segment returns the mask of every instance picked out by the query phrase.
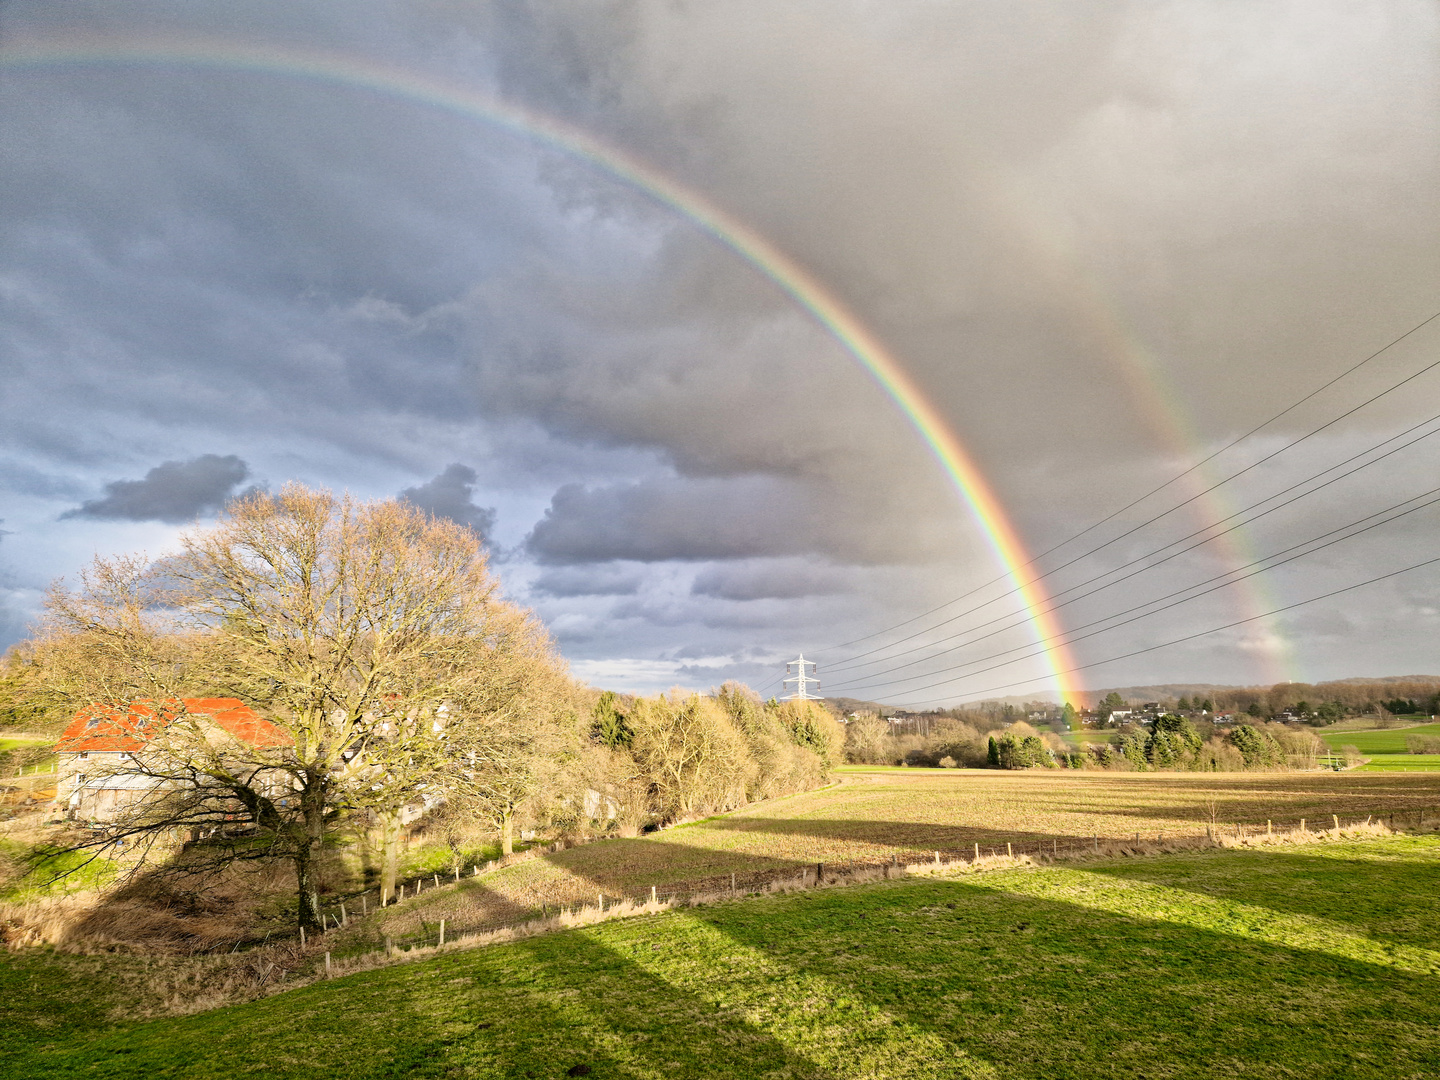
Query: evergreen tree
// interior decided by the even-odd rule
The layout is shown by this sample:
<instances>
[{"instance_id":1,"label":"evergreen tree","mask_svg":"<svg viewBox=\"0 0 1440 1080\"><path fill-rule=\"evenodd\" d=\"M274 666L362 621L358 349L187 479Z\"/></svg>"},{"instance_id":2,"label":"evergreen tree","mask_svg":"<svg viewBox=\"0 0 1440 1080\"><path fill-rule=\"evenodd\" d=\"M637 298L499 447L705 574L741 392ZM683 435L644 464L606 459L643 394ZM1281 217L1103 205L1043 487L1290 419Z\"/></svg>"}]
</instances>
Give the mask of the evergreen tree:
<instances>
[{"instance_id":1,"label":"evergreen tree","mask_svg":"<svg viewBox=\"0 0 1440 1080\"><path fill-rule=\"evenodd\" d=\"M630 745L633 739L633 732L623 715L616 706L616 694L611 691L604 691L594 707L592 734L597 741L612 749Z\"/></svg>"},{"instance_id":2,"label":"evergreen tree","mask_svg":"<svg viewBox=\"0 0 1440 1080\"><path fill-rule=\"evenodd\" d=\"M1125 702L1117 692L1112 691L1102 701L1099 708L1105 723L1109 724L1112 712L1125 709Z\"/></svg>"},{"instance_id":3,"label":"evergreen tree","mask_svg":"<svg viewBox=\"0 0 1440 1080\"><path fill-rule=\"evenodd\" d=\"M987 761L987 765L992 768L1001 768L999 749L996 740L993 735L988 738Z\"/></svg>"},{"instance_id":4,"label":"evergreen tree","mask_svg":"<svg viewBox=\"0 0 1440 1080\"><path fill-rule=\"evenodd\" d=\"M1246 768L1264 768L1278 764L1282 757L1279 744L1268 734L1248 724L1237 726L1227 735L1228 739L1240 752L1244 759Z\"/></svg>"}]
</instances>

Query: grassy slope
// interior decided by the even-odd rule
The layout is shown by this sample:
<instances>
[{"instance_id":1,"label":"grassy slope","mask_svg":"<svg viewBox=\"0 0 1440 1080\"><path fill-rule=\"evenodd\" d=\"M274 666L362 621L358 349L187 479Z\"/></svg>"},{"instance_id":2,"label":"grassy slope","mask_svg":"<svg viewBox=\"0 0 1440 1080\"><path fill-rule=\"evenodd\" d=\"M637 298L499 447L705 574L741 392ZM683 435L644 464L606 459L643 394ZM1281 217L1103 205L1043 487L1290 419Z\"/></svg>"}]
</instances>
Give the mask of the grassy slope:
<instances>
[{"instance_id":1,"label":"grassy slope","mask_svg":"<svg viewBox=\"0 0 1440 1080\"><path fill-rule=\"evenodd\" d=\"M1366 764L1358 767L1358 772L1399 772L1440 771L1440 755L1415 755L1399 753L1395 754L1373 754L1368 757Z\"/></svg>"},{"instance_id":2,"label":"grassy slope","mask_svg":"<svg viewBox=\"0 0 1440 1080\"><path fill-rule=\"evenodd\" d=\"M1042 1076L1049 1077L1420 1077L1440 1070L1440 840L1424 837L997 872L950 880L900 882L755 900L601 926L349 977L213 1013L110 1030L85 1025L72 1004L66 1021L37 1029L45 1000L68 1000L81 986L38 988L15 958L0 959L6 1030L0 1072L15 1076L184 1077L560 1076L581 1063L597 1078Z\"/></svg>"},{"instance_id":3,"label":"grassy slope","mask_svg":"<svg viewBox=\"0 0 1440 1080\"><path fill-rule=\"evenodd\" d=\"M1440 722L1401 728L1379 730L1339 731L1322 730L1317 733L1332 749L1339 750L1348 745L1353 746L1363 754L1403 754L1408 750L1405 742L1406 736L1440 736Z\"/></svg>"},{"instance_id":4,"label":"grassy slope","mask_svg":"<svg viewBox=\"0 0 1440 1080\"><path fill-rule=\"evenodd\" d=\"M471 928L524 918L544 904L595 903L597 893L637 896L700 880L725 885L733 871L741 881L824 863L885 862L895 853L910 862L936 849L956 854L1012 842L1020 849L1056 839L1074 844L1091 838L1203 832L1212 807L1220 823L1326 821L1331 813L1360 816L1412 807L1440 808L1440 774L1130 774L1042 771L899 770L846 774L839 785L632 840L611 840L543 856L427 893L386 911L385 923L350 932L372 948L386 932L398 940L433 934L441 917L453 928Z\"/></svg>"}]
</instances>

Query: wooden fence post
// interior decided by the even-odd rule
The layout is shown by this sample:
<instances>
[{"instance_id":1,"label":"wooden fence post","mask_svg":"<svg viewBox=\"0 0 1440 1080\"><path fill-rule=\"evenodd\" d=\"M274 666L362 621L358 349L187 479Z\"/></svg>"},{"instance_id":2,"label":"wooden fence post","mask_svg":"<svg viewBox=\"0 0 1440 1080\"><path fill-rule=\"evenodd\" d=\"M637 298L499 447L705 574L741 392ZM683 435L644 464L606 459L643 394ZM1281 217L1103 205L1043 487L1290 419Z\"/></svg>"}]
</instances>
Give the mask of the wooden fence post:
<instances>
[{"instance_id":1,"label":"wooden fence post","mask_svg":"<svg viewBox=\"0 0 1440 1080\"><path fill-rule=\"evenodd\" d=\"M1013 858L1013 847L1011 842L1007 842L1007 856Z\"/></svg>"},{"instance_id":2,"label":"wooden fence post","mask_svg":"<svg viewBox=\"0 0 1440 1080\"><path fill-rule=\"evenodd\" d=\"M439 922L439 946L443 947L445 940L445 919L441 918Z\"/></svg>"},{"instance_id":3,"label":"wooden fence post","mask_svg":"<svg viewBox=\"0 0 1440 1080\"><path fill-rule=\"evenodd\" d=\"M1340 829L1340 825L1338 815L1332 813L1332 818L1334 825L1335 832L1339 835Z\"/></svg>"},{"instance_id":4,"label":"wooden fence post","mask_svg":"<svg viewBox=\"0 0 1440 1080\"><path fill-rule=\"evenodd\" d=\"M823 862L817 862L816 868L817 872L817 885L824 885L824 879L823 872L824 866ZM938 862L938 851L937 853L937 864Z\"/></svg>"},{"instance_id":5,"label":"wooden fence post","mask_svg":"<svg viewBox=\"0 0 1440 1080\"><path fill-rule=\"evenodd\" d=\"M974 845L974 859L977 863L980 856L978 841Z\"/></svg>"},{"instance_id":6,"label":"wooden fence post","mask_svg":"<svg viewBox=\"0 0 1440 1080\"><path fill-rule=\"evenodd\" d=\"M437 888L440 886L440 881L437 873L433 875L434 879L434 883Z\"/></svg>"},{"instance_id":7,"label":"wooden fence post","mask_svg":"<svg viewBox=\"0 0 1440 1080\"><path fill-rule=\"evenodd\" d=\"M368 896L362 893L361 897L362 901L362 917L368 917Z\"/></svg>"},{"instance_id":8,"label":"wooden fence post","mask_svg":"<svg viewBox=\"0 0 1440 1080\"><path fill-rule=\"evenodd\" d=\"M304 926L300 926L300 942L303 950L306 946L306 934Z\"/></svg>"},{"instance_id":9,"label":"wooden fence post","mask_svg":"<svg viewBox=\"0 0 1440 1080\"><path fill-rule=\"evenodd\" d=\"M651 903L658 903L658 896L656 887L652 885L651 894ZM734 876L732 873L732 893L734 889Z\"/></svg>"},{"instance_id":10,"label":"wooden fence post","mask_svg":"<svg viewBox=\"0 0 1440 1080\"><path fill-rule=\"evenodd\" d=\"M393 955L393 945L391 937L387 935L384 938L384 951L387 958L392 957Z\"/></svg>"},{"instance_id":11,"label":"wooden fence post","mask_svg":"<svg viewBox=\"0 0 1440 1080\"><path fill-rule=\"evenodd\" d=\"M1271 819L1267 819L1267 838L1273 836L1273 824Z\"/></svg>"},{"instance_id":12,"label":"wooden fence post","mask_svg":"<svg viewBox=\"0 0 1440 1080\"><path fill-rule=\"evenodd\" d=\"M348 925L348 916L344 902L342 901L340 905L341 919L341 925L343 926Z\"/></svg>"},{"instance_id":13,"label":"wooden fence post","mask_svg":"<svg viewBox=\"0 0 1440 1080\"><path fill-rule=\"evenodd\" d=\"M325 953L325 970L327 979L331 977L331 953L327 950Z\"/></svg>"},{"instance_id":14,"label":"wooden fence post","mask_svg":"<svg viewBox=\"0 0 1440 1080\"><path fill-rule=\"evenodd\" d=\"M1300 830L1302 833L1306 832L1306 819L1302 818L1300 821Z\"/></svg>"}]
</instances>

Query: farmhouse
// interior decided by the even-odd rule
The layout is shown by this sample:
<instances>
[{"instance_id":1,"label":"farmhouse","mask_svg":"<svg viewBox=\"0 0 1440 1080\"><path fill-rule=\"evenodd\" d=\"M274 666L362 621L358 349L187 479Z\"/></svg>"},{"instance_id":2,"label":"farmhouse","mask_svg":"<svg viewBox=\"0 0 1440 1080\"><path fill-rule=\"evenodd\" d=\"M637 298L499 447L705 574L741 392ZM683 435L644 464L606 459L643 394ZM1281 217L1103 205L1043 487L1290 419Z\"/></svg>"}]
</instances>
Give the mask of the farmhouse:
<instances>
[{"instance_id":1,"label":"farmhouse","mask_svg":"<svg viewBox=\"0 0 1440 1080\"><path fill-rule=\"evenodd\" d=\"M111 821L159 787L161 783L144 772L137 763L137 756L154 745L157 738L180 714L199 719L220 743L231 737L257 748L287 746L292 740L285 730L258 715L237 698L193 698L171 703L157 711L152 701L140 700L125 708L92 704L80 708L54 747L59 758L56 803L65 808L66 817L99 822Z\"/></svg>"}]
</instances>

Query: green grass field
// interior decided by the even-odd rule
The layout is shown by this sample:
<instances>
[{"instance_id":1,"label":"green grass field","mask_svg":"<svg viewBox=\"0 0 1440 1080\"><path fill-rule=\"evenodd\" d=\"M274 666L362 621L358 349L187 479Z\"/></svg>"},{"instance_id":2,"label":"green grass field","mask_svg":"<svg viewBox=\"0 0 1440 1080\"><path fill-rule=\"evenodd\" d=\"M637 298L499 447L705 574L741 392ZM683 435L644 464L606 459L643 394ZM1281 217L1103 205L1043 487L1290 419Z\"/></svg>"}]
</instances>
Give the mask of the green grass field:
<instances>
[{"instance_id":1,"label":"green grass field","mask_svg":"<svg viewBox=\"0 0 1440 1080\"><path fill-rule=\"evenodd\" d=\"M19 1077L520 1077L673 1078L1202 1077L1429 1077L1440 1067L1440 838L1402 837L984 873L955 879L897 881L746 900L599 926L357 974L214 1012L137 1024L108 1019L127 985L113 973L139 964L133 958L81 958L59 971L41 954L0 954L0 1074Z\"/></svg>"},{"instance_id":2,"label":"green grass field","mask_svg":"<svg viewBox=\"0 0 1440 1080\"><path fill-rule=\"evenodd\" d=\"M1440 737L1440 723L1431 723L1402 728L1358 731L1341 731L1319 730L1318 735L1334 750L1339 750L1346 746L1353 746L1361 753L1368 756L1374 754L1404 754L1407 750L1405 739L1409 736L1421 736Z\"/></svg>"},{"instance_id":3,"label":"green grass field","mask_svg":"<svg viewBox=\"0 0 1440 1080\"><path fill-rule=\"evenodd\" d=\"M1418 755L1402 753L1394 754L1375 754L1369 756L1366 764L1358 767L1357 772L1405 772L1440 771L1440 755Z\"/></svg>"}]
</instances>

